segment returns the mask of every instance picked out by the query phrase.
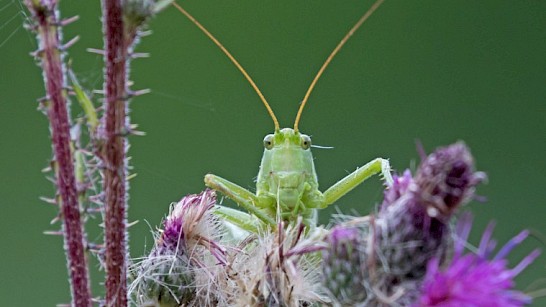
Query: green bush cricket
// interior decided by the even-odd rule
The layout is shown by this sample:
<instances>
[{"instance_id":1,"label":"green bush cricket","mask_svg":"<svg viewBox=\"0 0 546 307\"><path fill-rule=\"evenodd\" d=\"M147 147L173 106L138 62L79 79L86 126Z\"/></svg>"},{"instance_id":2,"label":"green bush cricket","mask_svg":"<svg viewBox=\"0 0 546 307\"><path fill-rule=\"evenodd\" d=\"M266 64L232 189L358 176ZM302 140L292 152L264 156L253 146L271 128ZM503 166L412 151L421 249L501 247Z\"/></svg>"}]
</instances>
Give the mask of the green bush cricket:
<instances>
[{"instance_id":1,"label":"green bush cricket","mask_svg":"<svg viewBox=\"0 0 546 307\"><path fill-rule=\"evenodd\" d=\"M235 225L245 230L256 233L260 231L265 227L276 228L279 222L293 223L302 217L305 224L313 226L317 224L317 209L322 209L332 204L371 176L381 173L388 187L392 184L389 161L382 158L377 158L366 164L345 177L323 192L320 192L311 151L311 138L307 135L300 132L298 126L301 115L310 95L319 78L333 58L350 37L381 4L385 0L378 0L372 6L356 23L334 49L322 66L312 82L299 108L293 128L285 128L281 129L276 116L261 92L248 74L226 48L207 30L177 3L173 2L174 6L206 34L226 55L241 72L252 86L262 101L274 123L274 133L267 135L264 139L264 151L256 183L256 194L221 177L211 174L205 175L205 182L206 186L220 192L245 209L248 213L222 206L216 207L216 214Z\"/></svg>"}]
</instances>

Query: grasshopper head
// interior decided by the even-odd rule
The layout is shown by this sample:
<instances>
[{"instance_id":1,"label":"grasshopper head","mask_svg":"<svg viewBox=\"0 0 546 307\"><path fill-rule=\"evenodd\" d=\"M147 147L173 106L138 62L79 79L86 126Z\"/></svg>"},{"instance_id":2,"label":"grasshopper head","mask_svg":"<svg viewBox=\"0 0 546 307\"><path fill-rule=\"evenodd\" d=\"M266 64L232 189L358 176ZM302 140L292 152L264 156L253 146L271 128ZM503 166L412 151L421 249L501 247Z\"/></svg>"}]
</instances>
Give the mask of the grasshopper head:
<instances>
[{"instance_id":1,"label":"grasshopper head","mask_svg":"<svg viewBox=\"0 0 546 307\"><path fill-rule=\"evenodd\" d=\"M300 199L307 183L310 187L318 187L311 149L311 139L308 135L302 134L290 128L284 128L266 136L264 139L264 152L258 176L257 187L257 191L266 192L277 196L281 204L287 208L294 208Z\"/></svg>"},{"instance_id":2,"label":"grasshopper head","mask_svg":"<svg viewBox=\"0 0 546 307\"><path fill-rule=\"evenodd\" d=\"M311 139L308 135L302 134L295 130L290 128L285 128L280 130L279 130L272 134L267 135L264 139L264 147L266 151L271 150L275 148L289 147L298 148L302 150L308 150L311 146Z\"/></svg>"},{"instance_id":3,"label":"grasshopper head","mask_svg":"<svg viewBox=\"0 0 546 307\"><path fill-rule=\"evenodd\" d=\"M265 176L272 177L277 180L276 186L283 188L295 188L301 183L299 178L307 176L310 173L314 173L313 159L311 151L311 139L308 135L302 134L290 128L284 128L264 137L264 152L260 171L263 171Z\"/></svg>"}]
</instances>

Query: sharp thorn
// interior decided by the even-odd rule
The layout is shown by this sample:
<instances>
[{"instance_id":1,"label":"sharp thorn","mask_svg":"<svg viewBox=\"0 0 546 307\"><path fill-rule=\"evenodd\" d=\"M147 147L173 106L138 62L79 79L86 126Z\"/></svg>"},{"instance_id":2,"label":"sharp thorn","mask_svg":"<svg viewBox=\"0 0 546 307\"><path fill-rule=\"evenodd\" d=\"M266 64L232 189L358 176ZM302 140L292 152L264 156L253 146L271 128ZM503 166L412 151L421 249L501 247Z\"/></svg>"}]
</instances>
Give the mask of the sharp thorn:
<instances>
[{"instance_id":1,"label":"sharp thorn","mask_svg":"<svg viewBox=\"0 0 546 307\"><path fill-rule=\"evenodd\" d=\"M144 136L147 134L143 131L135 130L139 127L138 126L137 124L131 124L127 130L128 134L134 135L137 136Z\"/></svg>"},{"instance_id":2,"label":"sharp thorn","mask_svg":"<svg viewBox=\"0 0 546 307\"><path fill-rule=\"evenodd\" d=\"M91 300L96 303L100 306L105 306L105 303L104 299L103 299L99 297L95 297L97 298L92 298Z\"/></svg>"},{"instance_id":3,"label":"sharp thorn","mask_svg":"<svg viewBox=\"0 0 546 307\"><path fill-rule=\"evenodd\" d=\"M129 228L139 223L139 222L140 221L136 220L132 222L127 224L127 228Z\"/></svg>"},{"instance_id":4,"label":"sharp thorn","mask_svg":"<svg viewBox=\"0 0 546 307\"><path fill-rule=\"evenodd\" d=\"M102 193L99 194L90 196L88 198L91 202L99 205L103 205L104 203L104 197Z\"/></svg>"},{"instance_id":5,"label":"sharp thorn","mask_svg":"<svg viewBox=\"0 0 546 307\"><path fill-rule=\"evenodd\" d=\"M63 234L64 233L60 230L56 231L43 231L43 234L48 235L58 236L62 236Z\"/></svg>"},{"instance_id":6,"label":"sharp thorn","mask_svg":"<svg viewBox=\"0 0 546 307\"><path fill-rule=\"evenodd\" d=\"M95 250L100 251L98 250L104 249L104 245L103 243L99 243L87 242L86 247L87 249L91 250Z\"/></svg>"},{"instance_id":7,"label":"sharp thorn","mask_svg":"<svg viewBox=\"0 0 546 307\"><path fill-rule=\"evenodd\" d=\"M59 22L60 26L65 26L70 24L78 20L79 20L79 15L75 15L75 16L68 18L64 19Z\"/></svg>"},{"instance_id":8,"label":"sharp thorn","mask_svg":"<svg viewBox=\"0 0 546 307\"><path fill-rule=\"evenodd\" d=\"M86 211L91 214L101 213L105 210L101 207L93 207L91 208L87 208Z\"/></svg>"},{"instance_id":9,"label":"sharp thorn","mask_svg":"<svg viewBox=\"0 0 546 307\"><path fill-rule=\"evenodd\" d=\"M58 203L56 199L54 198L49 198L41 196L41 197L38 198L48 204L57 205L58 205Z\"/></svg>"},{"instance_id":10,"label":"sharp thorn","mask_svg":"<svg viewBox=\"0 0 546 307\"><path fill-rule=\"evenodd\" d=\"M30 52L29 51L30 56L34 57L35 58L42 58L43 54L44 54L44 50L42 49L37 49L37 50Z\"/></svg>"},{"instance_id":11,"label":"sharp thorn","mask_svg":"<svg viewBox=\"0 0 546 307\"><path fill-rule=\"evenodd\" d=\"M86 51L92 53L98 54L101 55L105 55L106 53L105 51L101 49L91 48L87 48Z\"/></svg>"},{"instance_id":12,"label":"sharp thorn","mask_svg":"<svg viewBox=\"0 0 546 307\"><path fill-rule=\"evenodd\" d=\"M98 244L97 246L92 246L89 244L88 243L87 250L92 253L97 253L97 254L102 252L102 248L99 248Z\"/></svg>"},{"instance_id":13,"label":"sharp thorn","mask_svg":"<svg viewBox=\"0 0 546 307\"><path fill-rule=\"evenodd\" d=\"M141 37L143 37L148 36L152 34L152 31L150 30L146 31L141 31L137 34Z\"/></svg>"},{"instance_id":14,"label":"sharp thorn","mask_svg":"<svg viewBox=\"0 0 546 307\"><path fill-rule=\"evenodd\" d=\"M133 130L131 132L132 135L139 136L145 136L146 134L147 133L143 131Z\"/></svg>"},{"instance_id":15,"label":"sharp thorn","mask_svg":"<svg viewBox=\"0 0 546 307\"><path fill-rule=\"evenodd\" d=\"M141 90L133 91L129 91L128 94L129 97L135 97L150 93L151 91L151 89L143 89Z\"/></svg>"},{"instance_id":16,"label":"sharp thorn","mask_svg":"<svg viewBox=\"0 0 546 307\"><path fill-rule=\"evenodd\" d=\"M149 58L150 56L150 54L148 53L131 53L130 56L132 59L143 58Z\"/></svg>"},{"instance_id":17,"label":"sharp thorn","mask_svg":"<svg viewBox=\"0 0 546 307\"><path fill-rule=\"evenodd\" d=\"M78 41L79 41L80 37L78 34L77 36L76 36L60 47L61 52L62 51L65 51L72 46Z\"/></svg>"},{"instance_id":18,"label":"sharp thorn","mask_svg":"<svg viewBox=\"0 0 546 307\"><path fill-rule=\"evenodd\" d=\"M54 224L61 220L61 219L60 215L58 215L50 221L50 225Z\"/></svg>"},{"instance_id":19,"label":"sharp thorn","mask_svg":"<svg viewBox=\"0 0 546 307\"><path fill-rule=\"evenodd\" d=\"M24 30L27 30L35 32L38 30L38 25L34 23L31 21L33 23L26 23L22 26L26 29Z\"/></svg>"}]
</instances>

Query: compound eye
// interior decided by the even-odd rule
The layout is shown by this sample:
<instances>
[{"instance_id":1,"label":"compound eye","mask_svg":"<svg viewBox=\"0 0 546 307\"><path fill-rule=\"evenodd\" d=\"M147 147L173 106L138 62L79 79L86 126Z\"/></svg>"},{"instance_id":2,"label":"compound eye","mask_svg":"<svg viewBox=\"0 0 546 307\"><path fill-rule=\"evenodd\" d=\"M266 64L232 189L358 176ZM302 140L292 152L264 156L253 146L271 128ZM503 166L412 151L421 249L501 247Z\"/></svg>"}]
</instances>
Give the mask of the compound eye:
<instances>
[{"instance_id":1,"label":"compound eye","mask_svg":"<svg viewBox=\"0 0 546 307\"><path fill-rule=\"evenodd\" d=\"M311 146L311 139L310 137L306 135L302 135L301 138L301 147L305 150L309 149Z\"/></svg>"},{"instance_id":2,"label":"compound eye","mask_svg":"<svg viewBox=\"0 0 546 307\"><path fill-rule=\"evenodd\" d=\"M274 137L271 133L270 135L265 136L264 141L263 139L264 148L268 149L269 150L273 148L274 142Z\"/></svg>"}]
</instances>

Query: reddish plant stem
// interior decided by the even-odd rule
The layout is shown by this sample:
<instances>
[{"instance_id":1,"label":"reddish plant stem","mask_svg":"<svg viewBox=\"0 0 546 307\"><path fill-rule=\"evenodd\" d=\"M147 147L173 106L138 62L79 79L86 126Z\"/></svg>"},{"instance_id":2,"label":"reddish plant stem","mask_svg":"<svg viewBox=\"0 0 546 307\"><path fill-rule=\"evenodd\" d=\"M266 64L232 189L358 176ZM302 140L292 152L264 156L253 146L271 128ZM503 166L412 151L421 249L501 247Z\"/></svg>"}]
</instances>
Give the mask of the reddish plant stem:
<instances>
[{"instance_id":1,"label":"reddish plant stem","mask_svg":"<svg viewBox=\"0 0 546 307\"><path fill-rule=\"evenodd\" d=\"M114 306L118 307L127 306L127 264L126 219L126 165L125 144L126 104L126 67L128 51L128 47L124 39L124 28L122 16L122 5L121 0L103 0L103 29L105 36L105 56L106 66L105 89L106 94L105 101L106 105L104 119L104 142L102 150L104 165L105 216L106 272L106 306Z\"/></svg>"},{"instance_id":2,"label":"reddish plant stem","mask_svg":"<svg viewBox=\"0 0 546 307\"><path fill-rule=\"evenodd\" d=\"M63 230L65 251L67 256L73 306L91 306L91 296L87 263L84 246L84 237L80 215L73 161L70 146L70 126L67 108L67 101L64 89L65 84L61 57L58 21L56 16L57 4L55 0L45 0L41 1L25 1L37 24L37 28L41 49L37 54L41 56L48 103L47 112L50 123L54 155L58 166L56 172L56 185L61 198L61 207L63 219Z\"/></svg>"}]
</instances>

